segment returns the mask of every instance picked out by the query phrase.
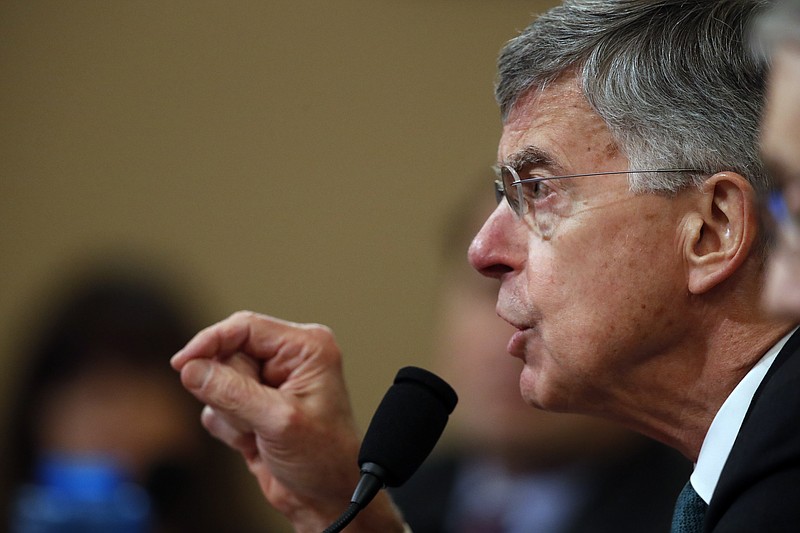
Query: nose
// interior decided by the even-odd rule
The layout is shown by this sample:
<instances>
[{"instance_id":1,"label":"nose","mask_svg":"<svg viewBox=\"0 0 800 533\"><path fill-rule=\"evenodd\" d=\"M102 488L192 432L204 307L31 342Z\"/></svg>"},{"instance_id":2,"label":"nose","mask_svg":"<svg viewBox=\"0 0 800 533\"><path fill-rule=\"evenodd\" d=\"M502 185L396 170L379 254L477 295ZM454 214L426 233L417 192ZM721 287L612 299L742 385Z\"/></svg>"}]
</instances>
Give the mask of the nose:
<instances>
[{"instance_id":1,"label":"nose","mask_svg":"<svg viewBox=\"0 0 800 533\"><path fill-rule=\"evenodd\" d=\"M468 253L469 261L473 268L483 275L491 278L500 279L506 274L521 269L523 260L519 241L521 224L505 201L501 202L488 218L472 241Z\"/></svg>"}]
</instances>

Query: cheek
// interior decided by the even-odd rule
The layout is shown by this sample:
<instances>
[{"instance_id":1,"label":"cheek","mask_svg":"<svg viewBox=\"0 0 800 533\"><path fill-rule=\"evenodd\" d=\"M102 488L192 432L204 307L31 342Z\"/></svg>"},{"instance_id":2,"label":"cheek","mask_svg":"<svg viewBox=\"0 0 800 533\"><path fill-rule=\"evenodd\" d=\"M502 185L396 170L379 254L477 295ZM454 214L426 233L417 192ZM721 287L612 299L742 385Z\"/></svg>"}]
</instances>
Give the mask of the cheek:
<instances>
[{"instance_id":1,"label":"cheek","mask_svg":"<svg viewBox=\"0 0 800 533\"><path fill-rule=\"evenodd\" d=\"M541 269L533 269L528 279L529 286L536 287L542 314L541 333L546 344L557 354L559 345L568 346L587 363L604 356L604 348L622 350L622 343L638 338L655 328L663 328L669 321L668 307L680 290L680 269L670 233L655 234L642 226L604 224L595 227L581 238L575 235L554 238L548 247L550 254L540 254L537 261Z\"/></svg>"},{"instance_id":2,"label":"cheek","mask_svg":"<svg viewBox=\"0 0 800 533\"><path fill-rule=\"evenodd\" d=\"M534 307L541 310L544 320L553 313L573 315L575 320L579 317L573 313L580 312L593 313L597 311L599 303L605 300L609 291L613 291L619 263L628 261L609 250L601 249L600 245L606 246L607 241L597 238L574 239L574 235L564 236L557 234L550 240L532 239L529 245L530 254L526 271L525 283L531 294L530 300Z\"/></svg>"}]
</instances>

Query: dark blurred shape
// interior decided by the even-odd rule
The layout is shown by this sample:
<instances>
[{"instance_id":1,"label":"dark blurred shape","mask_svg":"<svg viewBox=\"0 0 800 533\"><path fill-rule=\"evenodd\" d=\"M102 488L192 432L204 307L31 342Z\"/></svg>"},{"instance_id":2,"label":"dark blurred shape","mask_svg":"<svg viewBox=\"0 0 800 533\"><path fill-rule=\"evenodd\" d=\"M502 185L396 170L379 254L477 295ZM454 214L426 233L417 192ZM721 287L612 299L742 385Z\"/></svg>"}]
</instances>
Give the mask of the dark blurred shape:
<instances>
[{"instance_id":1,"label":"dark blurred shape","mask_svg":"<svg viewBox=\"0 0 800 533\"><path fill-rule=\"evenodd\" d=\"M246 525L247 516L223 445L205 437L198 423L200 404L183 392L167 361L198 329L187 310L180 306L172 291L159 280L114 268L100 267L64 284L66 288L30 334L28 344L18 356L22 372L14 387L8 431L7 492L12 496L24 485L36 481L37 465L54 456L82 459L97 458L113 460L133 482L146 489L152 506L153 531L167 533L238 532L263 530L264 526ZM6 497L5 524L9 523L11 510Z\"/></svg>"}]
</instances>

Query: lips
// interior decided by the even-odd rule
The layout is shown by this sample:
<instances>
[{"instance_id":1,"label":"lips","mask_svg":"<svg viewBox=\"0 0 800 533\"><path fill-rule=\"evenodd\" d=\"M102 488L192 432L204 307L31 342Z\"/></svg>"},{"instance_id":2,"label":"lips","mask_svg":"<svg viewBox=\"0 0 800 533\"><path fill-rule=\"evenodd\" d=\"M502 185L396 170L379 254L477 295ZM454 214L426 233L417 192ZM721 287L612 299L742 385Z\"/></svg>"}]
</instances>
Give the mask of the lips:
<instances>
[{"instance_id":1,"label":"lips","mask_svg":"<svg viewBox=\"0 0 800 533\"><path fill-rule=\"evenodd\" d=\"M519 330L512 335L508 343L506 348L509 354L524 361L526 352L526 347L528 339L528 333L530 332L530 328L527 328Z\"/></svg>"},{"instance_id":2,"label":"lips","mask_svg":"<svg viewBox=\"0 0 800 533\"><path fill-rule=\"evenodd\" d=\"M506 348L508 353L513 356L522 359L524 362L525 354L525 349L529 338L529 334L533 327L515 321L511 319L504 313L498 309L498 316L511 325L517 330L510 338Z\"/></svg>"}]
</instances>

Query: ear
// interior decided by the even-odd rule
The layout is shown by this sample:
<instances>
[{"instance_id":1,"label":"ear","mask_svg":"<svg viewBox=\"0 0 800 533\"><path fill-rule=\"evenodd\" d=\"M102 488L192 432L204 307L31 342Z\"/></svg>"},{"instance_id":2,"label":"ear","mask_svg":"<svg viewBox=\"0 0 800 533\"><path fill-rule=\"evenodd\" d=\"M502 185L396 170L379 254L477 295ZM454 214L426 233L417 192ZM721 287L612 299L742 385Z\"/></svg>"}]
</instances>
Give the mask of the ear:
<instances>
[{"instance_id":1,"label":"ear","mask_svg":"<svg viewBox=\"0 0 800 533\"><path fill-rule=\"evenodd\" d=\"M737 173L721 171L707 179L696 199L693 212L688 218L684 227L684 251L688 269L688 288L693 295L707 292L733 275L746 260L757 237L758 229L758 213L755 193L750 183Z\"/></svg>"}]
</instances>

